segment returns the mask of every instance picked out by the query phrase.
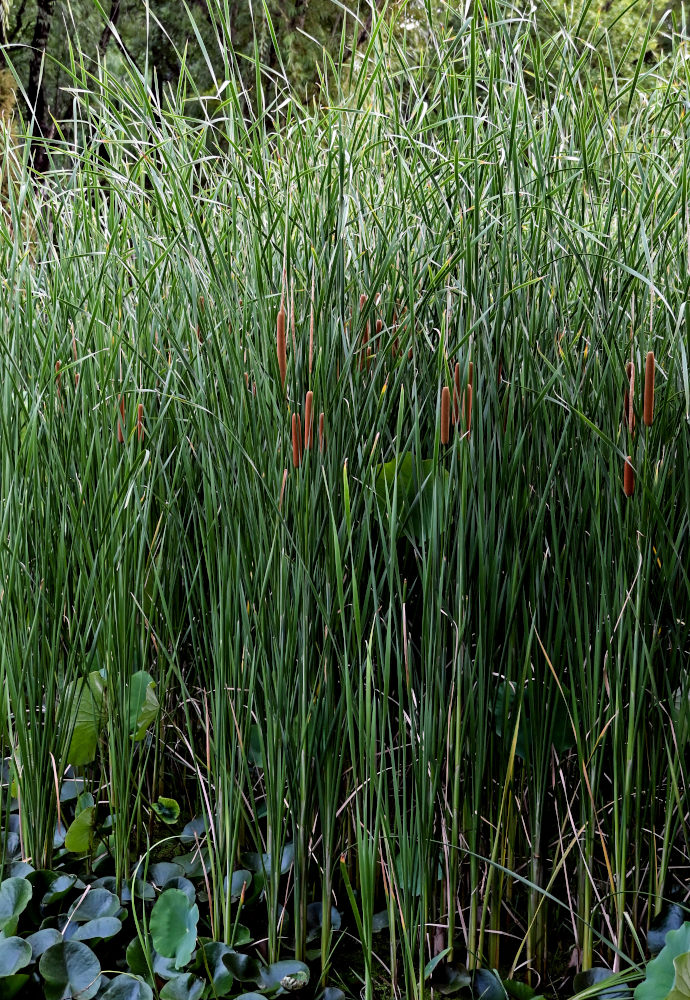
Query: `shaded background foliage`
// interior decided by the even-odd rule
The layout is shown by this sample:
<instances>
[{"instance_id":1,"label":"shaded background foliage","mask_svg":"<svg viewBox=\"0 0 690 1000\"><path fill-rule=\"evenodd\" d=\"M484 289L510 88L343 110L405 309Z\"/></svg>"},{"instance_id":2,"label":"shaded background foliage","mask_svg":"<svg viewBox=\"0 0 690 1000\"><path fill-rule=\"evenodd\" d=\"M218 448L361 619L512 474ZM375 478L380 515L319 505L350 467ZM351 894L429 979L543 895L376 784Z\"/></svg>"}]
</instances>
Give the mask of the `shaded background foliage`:
<instances>
[{"instance_id":1,"label":"shaded background foliage","mask_svg":"<svg viewBox=\"0 0 690 1000\"><path fill-rule=\"evenodd\" d=\"M0 112L7 114L18 100L25 114L35 108L34 134L53 137L58 123L69 123L72 105L67 68L73 50L92 55L94 72L100 59L107 57L112 73L125 50L159 94L179 83L182 55L201 91L214 94L213 80L223 76L224 56L231 50L249 101L255 87L254 55L257 50L269 78L287 79L295 92L307 98L317 95L323 62L352 47L365 45L375 11L384 8L383 0L342 4L333 0L266 0L266 4L250 0L189 0L188 4L172 0L70 0L0 0ZM658 59L665 46L671 17L682 17L682 0L569 0L558 0L553 4L532 5L536 30L557 40L563 24L576 25L585 56L589 48L593 67L599 72L597 50L610 74L612 57L621 72L633 65L642 40L646 41L648 62ZM392 0L386 7L395 39L424 60L433 30L442 22L452 32L474 8L474 0L453 0L449 3L427 0ZM222 22L226 53L219 52L217 26ZM515 13L524 14L530 5L518 2ZM604 28L610 28L610 37L604 38Z\"/></svg>"}]
</instances>

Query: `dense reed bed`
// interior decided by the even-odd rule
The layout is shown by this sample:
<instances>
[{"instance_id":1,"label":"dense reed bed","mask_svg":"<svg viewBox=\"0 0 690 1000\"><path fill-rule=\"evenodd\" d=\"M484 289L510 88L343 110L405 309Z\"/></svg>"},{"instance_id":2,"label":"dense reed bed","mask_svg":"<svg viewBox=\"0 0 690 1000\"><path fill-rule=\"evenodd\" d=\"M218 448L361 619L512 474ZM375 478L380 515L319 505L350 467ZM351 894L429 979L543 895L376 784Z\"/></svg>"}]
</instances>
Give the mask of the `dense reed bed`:
<instances>
[{"instance_id":1,"label":"dense reed bed","mask_svg":"<svg viewBox=\"0 0 690 1000\"><path fill-rule=\"evenodd\" d=\"M433 957L532 978L544 992L570 968L637 968L644 958L644 931L665 900L684 893L688 850L690 424L688 82L682 38L658 79L641 58L598 79L584 66L588 48L567 32L547 49L511 7L494 3L438 30L423 65L415 65L376 20L365 52L336 67L325 63L318 105L305 107L276 80L264 78L254 112L237 88L229 51L214 99L198 94L187 75L161 107L134 69L115 77L74 57L74 123L43 183L31 182L27 154L16 136L4 132L0 364L0 737L19 811L20 852L36 867L49 869L64 850L54 836L82 678L98 676L107 694L95 722L94 760L73 769L113 818L106 845L119 885L166 834L151 806L161 794L178 800L183 820L203 815L206 901L198 905L209 937L231 943L241 904L229 886L247 851L266 855L259 952L270 961L290 955L313 962L313 982L340 983L343 968L358 969L368 999L376 986L421 999ZM161 709L145 739L131 739L132 678L143 670L154 678ZM317 936L307 917L323 904Z\"/></svg>"}]
</instances>

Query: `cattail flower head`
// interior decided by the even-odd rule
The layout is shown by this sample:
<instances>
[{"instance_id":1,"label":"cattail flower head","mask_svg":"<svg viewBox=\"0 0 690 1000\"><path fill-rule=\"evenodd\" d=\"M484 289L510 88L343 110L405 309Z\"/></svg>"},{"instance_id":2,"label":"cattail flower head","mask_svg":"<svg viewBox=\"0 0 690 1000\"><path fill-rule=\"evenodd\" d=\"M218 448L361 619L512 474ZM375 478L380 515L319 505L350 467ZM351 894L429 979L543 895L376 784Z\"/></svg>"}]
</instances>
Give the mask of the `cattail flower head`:
<instances>
[{"instance_id":1,"label":"cattail flower head","mask_svg":"<svg viewBox=\"0 0 690 1000\"><path fill-rule=\"evenodd\" d=\"M286 331L285 327L286 321L286 317L284 303L281 303L277 318L277 354L281 383L281 387L285 387L287 368L286 345Z\"/></svg>"},{"instance_id":2,"label":"cattail flower head","mask_svg":"<svg viewBox=\"0 0 690 1000\"><path fill-rule=\"evenodd\" d=\"M633 495L635 483L634 473L631 456L628 456L625 461L624 468L624 492L626 497L630 497Z\"/></svg>"},{"instance_id":3,"label":"cattail flower head","mask_svg":"<svg viewBox=\"0 0 690 1000\"><path fill-rule=\"evenodd\" d=\"M450 393L448 387L444 386L442 390L441 399L441 443L445 445L448 444L449 438L450 412Z\"/></svg>"},{"instance_id":4,"label":"cattail flower head","mask_svg":"<svg viewBox=\"0 0 690 1000\"><path fill-rule=\"evenodd\" d=\"M644 394L644 424L649 427L652 426L653 421L654 409L655 373L655 360L653 350L647 353L646 360Z\"/></svg>"},{"instance_id":5,"label":"cattail flower head","mask_svg":"<svg viewBox=\"0 0 690 1000\"><path fill-rule=\"evenodd\" d=\"M311 449L313 442L313 393L310 389L306 394L305 409L304 444L306 450Z\"/></svg>"}]
</instances>

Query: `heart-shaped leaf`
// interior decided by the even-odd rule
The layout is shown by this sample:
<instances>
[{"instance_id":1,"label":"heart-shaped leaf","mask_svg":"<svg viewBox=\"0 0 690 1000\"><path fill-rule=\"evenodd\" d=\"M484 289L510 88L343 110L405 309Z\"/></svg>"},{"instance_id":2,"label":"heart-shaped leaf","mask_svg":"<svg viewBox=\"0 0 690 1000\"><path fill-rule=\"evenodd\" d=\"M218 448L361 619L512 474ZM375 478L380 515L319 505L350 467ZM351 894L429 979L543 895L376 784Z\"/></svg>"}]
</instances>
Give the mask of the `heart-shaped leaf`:
<instances>
[{"instance_id":1,"label":"heart-shaped leaf","mask_svg":"<svg viewBox=\"0 0 690 1000\"><path fill-rule=\"evenodd\" d=\"M26 966L32 960L32 948L28 942L16 936L0 939L0 977L12 976L20 969Z\"/></svg>"},{"instance_id":2,"label":"heart-shaped leaf","mask_svg":"<svg viewBox=\"0 0 690 1000\"><path fill-rule=\"evenodd\" d=\"M129 686L129 727L133 740L138 741L143 739L149 726L157 716L159 709L159 704L155 691L155 683L152 677L145 671L138 671L132 675Z\"/></svg>"},{"instance_id":3,"label":"heart-shaped leaf","mask_svg":"<svg viewBox=\"0 0 690 1000\"><path fill-rule=\"evenodd\" d=\"M147 876L158 888L164 888L170 879L184 876L184 868L180 865L173 862L158 862L153 864L148 869Z\"/></svg>"},{"instance_id":4,"label":"heart-shaped leaf","mask_svg":"<svg viewBox=\"0 0 690 1000\"><path fill-rule=\"evenodd\" d=\"M206 943L197 952L193 969L199 975L207 976L212 984L212 995L216 994L219 998L228 996L232 989L234 978L228 967L223 960L224 956L231 954L233 950L223 943L211 941Z\"/></svg>"},{"instance_id":5,"label":"heart-shaped leaf","mask_svg":"<svg viewBox=\"0 0 690 1000\"><path fill-rule=\"evenodd\" d=\"M101 940L106 940L116 935L122 929L122 922L116 917L99 917L78 925L71 939L80 941Z\"/></svg>"},{"instance_id":6,"label":"heart-shaped leaf","mask_svg":"<svg viewBox=\"0 0 690 1000\"><path fill-rule=\"evenodd\" d=\"M97 957L90 948L81 942L67 941L55 945L46 950L40 958L39 971L45 982L45 993L47 1000L62 1000L72 996L77 1000L91 1000L96 994L100 986L100 964Z\"/></svg>"},{"instance_id":7,"label":"heart-shaped leaf","mask_svg":"<svg viewBox=\"0 0 690 1000\"><path fill-rule=\"evenodd\" d=\"M26 878L11 877L4 880L0 885L0 928L7 937L14 935L17 927L19 917L26 907L31 899L33 890L31 884Z\"/></svg>"},{"instance_id":8,"label":"heart-shaped leaf","mask_svg":"<svg viewBox=\"0 0 690 1000\"><path fill-rule=\"evenodd\" d=\"M674 988L676 974L675 959L690 952L690 922L686 922L679 928L668 932L666 936L666 943L658 955L647 964L645 980L636 987L633 1000L664 1000Z\"/></svg>"},{"instance_id":9,"label":"heart-shaped leaf","mask_svg":"<svg viewBox=\"0 0 690 1000\"><path fill-rule=\"evenodd\" d=\"M120 974L112 980L105 991L101 996L100 1000L153 1000L153 993L149 985L143 980L138 977L131 975Z\"/></svg>"},{"instance_id":10,"label":"heart-shaped leaf","mask_svg":"<svg viewBox=\"0 0 690 1000\"><path fill-rule=\"evenodd\" d=\"M223 955L222 961L232 973L235 978L243 982L251 982L258 983L261 977L262 969L257 960L248 955L233 951Z\"/></svg>"},{"instance_id":11,"label":"heart-shaped leaf","mask_svg":"<svg viewBox=\"0 0 690 1000\"><path fill-rule=\"evenodd\" d=\"M475 1000L506 1000L506 992L500 979L490 969L476 969L472 976L472 993Z\"/></svg>"},{"instance_id":12,"label":"heart-shaped leaf","mask_svg":"<svg viewBox=\"0 0 690 1000\"><path fill-rule=\"evenodd\" d=\"M199 1000L203 993L205 985L204 981L190 974L185 975L179 975L168 981L163 988L160 993L161 1000Z\"/></svg>"},{"instance_id":13,"label":"heart-shaped leaf","mask_svg":"<svg viewBox=\"0 0 690 1000\"><path fill-rule=\"evenodd\" d=\"M96 806L89 806L79 813L69 827L65 839L65 848L71 853L81 855L90 854L94 837L96 817Z\"/></svg>"},{"instance_id":14,"label":"heart-shaped leaf","mask_svg":"<svg viewBox=\"0 0 690 1000\"><path fill-rule=\"evenodd\" d=\"M305 963L295 960L286 960L277 962L262 968L259 983L260 988L267 992L274 992L278 990L296 991L308 985L310 976L309 968Z\"/></svg>"},{"instance_id":15,"label":"heart-shaped leaf","mask_svg":"<svg viewBox=\"0 0 690 1000\"><path fill-rule=\"evenodd\" d=\"M86 922L101 917L112 917L119 913L121 907L119 897L106 888L91 888L81 899L76 901L67 913L74 922Z\"/></svg>"},{"instance_id":16,"label":"heart-shaped leaf","mask_svg":"<svg viewBox=\"0 0 690 1000\"><path fill-rule=\"evenodd\" d=\"M50 947L61 942L62 936L56 928L45 928L30 935L25 939L31 948L31 955L32 961L35 961Z\"/></svg>"},{"instance_id":17,"label":"heart-shaped leaf","mask_svg":"<svg viewBox=\"0 0 690 1000\"><path fill-rule=\"evenodd\" d=\"M87 676L68 685L65 694L65 704L70 706L71 738L67 759L71 764L80 765L91 763L95 758L100 734L105 724L105 681L99 671L93 671Z\"/></svg>"},{"instance_id":18,"label":"heart-shaped leaf","mask_svg":"<svg viewBox=\"0 0 690 1000\"><path fill-rule=\"evenodd\" d=\"M160 796L157 801L152 806L153 810L164 823L171 825L178 821L180 813L180 807L175 799Z\"/></svg>"},{"instance_id":19,"label":"heart-shaped leaf","mask_svg":"<svg viewBox=\"0 0 690 1000\"><path fill-rule=\"evenodd\" d=\"M183 968L190 960L196 944L197 926L199 915L198 907L191 903L183 891L174 888L164 890L154 905L151 913L150 928L154 947L163 957L174 958L176 969Z\"/></svg>"}]
</instances>

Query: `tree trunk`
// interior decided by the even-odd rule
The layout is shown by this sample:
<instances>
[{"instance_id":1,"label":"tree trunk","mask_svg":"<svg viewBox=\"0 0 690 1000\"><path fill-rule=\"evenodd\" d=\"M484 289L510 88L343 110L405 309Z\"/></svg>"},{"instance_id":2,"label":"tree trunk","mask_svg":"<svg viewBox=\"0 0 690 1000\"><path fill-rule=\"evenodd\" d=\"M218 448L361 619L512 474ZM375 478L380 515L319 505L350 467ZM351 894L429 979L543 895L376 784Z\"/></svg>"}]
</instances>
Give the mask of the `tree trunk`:
<instances>
[{"instance_id":1,"label":"tree trunk","mask_svg":"<svg viewBox=\"0 0 690 1000\"><path fill-rule=\"evenodd\" d=\"M31 48L32 52L27 93L29 108L33 116L32 141L32 159L35 170L43 173L48 167L48 154L43 141L52 138L54 131L54 126L50 119L50 109L45 96L45 86L43 77L45 56L49 37L55 0L37 0L37 14Z\"/></svg>"},{"instance_id":2,"label":"tree trunk","mask_svg":"<svg viewBox=\"0 0 690 1000\"><path fill-rule=\"evenodd\" d=\"M99 51L102 57L104 55L113 32L113 28L117 26L121 7L121 0L111 0L111 5L108 20L103 30L99 44Z\"/></svg>"}]
</instances>

